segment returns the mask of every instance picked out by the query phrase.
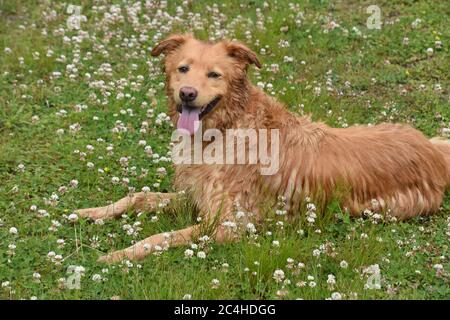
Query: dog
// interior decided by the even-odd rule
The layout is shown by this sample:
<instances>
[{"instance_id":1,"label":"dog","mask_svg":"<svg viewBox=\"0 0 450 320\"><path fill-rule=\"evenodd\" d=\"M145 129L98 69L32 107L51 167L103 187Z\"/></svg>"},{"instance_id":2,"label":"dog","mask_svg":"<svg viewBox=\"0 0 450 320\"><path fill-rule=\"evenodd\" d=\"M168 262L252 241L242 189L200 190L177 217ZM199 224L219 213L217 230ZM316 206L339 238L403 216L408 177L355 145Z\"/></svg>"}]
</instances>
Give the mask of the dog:
<instances>
[{"instance_id":1,"label":"dog","mask_svg":"<svg viewBox=\"0 0 450 320\"><path fill-rule=\"evenodd\" d=\"M289 216L298 213L306 196L325 204L332 200L336 191L340 190L339 205L352 216L360 216L364 209L388 213L400 220L420 215L427 215L439 210L446 189L450 184L450 141L440 138L427 139L421 132L407 125L395 124L383 124L372 126L354 126L347 128L334 128L290 112L280 103L249 82L247 71L250 65L262 67L257 55L244 44L232 41L202 42L191 35L176 34L169 37L155 46L151 52L152 56L165 55L164 66L170 118L175 126L189 136L212 128L224 133L228 129L245 128L279 130L279 168L275 174L261 175L262 163L226 164L175 164L175 186L177 190L183 190L198 208L203 222L181 230L154 235L125 249L113 252L99 258L101 262L116 262L126 259L142 259L160 247L188 245L198 234L207 221L216 221L211 237L218 243L239 239L238 221L262 221L261 203L275 204L279 196L283 197ZM131 208L138 210L155 210L161 201L169 201L177 197L178 193L162 193L140 192L128 196L109 206L77 210L79 216L94 219L103 219L119 216ZM203 141L200 145L205 146L213 142ZM241 215L236 214L237 206ZM246 144L247 151L252 147Z\"/></svg>"}]
</instances>

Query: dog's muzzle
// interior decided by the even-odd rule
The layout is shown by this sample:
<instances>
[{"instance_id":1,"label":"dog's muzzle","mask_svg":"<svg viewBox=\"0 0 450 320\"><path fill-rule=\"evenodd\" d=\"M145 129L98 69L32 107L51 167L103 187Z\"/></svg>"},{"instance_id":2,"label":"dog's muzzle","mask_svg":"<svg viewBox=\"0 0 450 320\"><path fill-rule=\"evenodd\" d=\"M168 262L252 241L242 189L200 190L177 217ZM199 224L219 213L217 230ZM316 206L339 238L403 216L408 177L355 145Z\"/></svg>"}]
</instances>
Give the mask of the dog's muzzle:
<instances>
[{"instance_id":1,"label":"dog's muzzle","mask_svg":"<svg viewBox=\"0 0 450 320\"><path fill-rule=\"evenodd\" d=\"M215 98L206 105L202 107L199 116L199 120L200 120L213 110L217 105L221 99L222 97L220 96L218 96ZM178 104L176 110L180 113L182 113L183 107L183 105L182 104Z\"/></svg>"}]
</instances>

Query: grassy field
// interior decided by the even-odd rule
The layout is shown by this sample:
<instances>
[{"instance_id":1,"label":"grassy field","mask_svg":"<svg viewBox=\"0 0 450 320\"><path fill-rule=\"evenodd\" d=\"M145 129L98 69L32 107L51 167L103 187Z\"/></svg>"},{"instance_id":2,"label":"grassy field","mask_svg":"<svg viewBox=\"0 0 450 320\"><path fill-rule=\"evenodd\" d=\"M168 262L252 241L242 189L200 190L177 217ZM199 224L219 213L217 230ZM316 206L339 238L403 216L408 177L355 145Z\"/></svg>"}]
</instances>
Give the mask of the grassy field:
<instances>
[{"instance_id":1,"label":"grassy field","mask_svg":"<svg viewBox=\"0 0 450 320\"><path fill-rule=\"evenodd\" d=\"M130 213L119 219L97 224L70 216L75 209L103 205L147 185L152 191L172 191L171 177L173 170L168 153L172 128L167 116L160 59L152 58L149 53L156 42L173 32L191 31L201 38L237 38L259 53L264 68L251 74L252 80L298 114L311 113L314 119L339 127L360 124L391 122L409 123L429 136L448 136L450 131L449 87L449 5L443 1L300 1L234 1L218 4L212 1L170 1L151 5L152 1L32 1L0 0L0 299L361 299L450 299L449 277L450 195L448 191L441 211L434 216L417 218L406 222L384 222L373 219L349 219L336 207L330 207L326 216L318 217L314 226L274 220L258 227L258 237L227 245L208 244L194 250L194 258L185 259L185 248L171 249L140 262L103 265L95 262L100 254L125 247L154 233L178 229L193 223L197 217L188 207L160 212ZM381 29L368 29L366 7L375 3L381 10ZM82 5L81 16L76 16L70 4ZM205 258L196 257L201 250L207 253ZM80 287L73 289L78 274Z\"/></svg>"}]
</instances>

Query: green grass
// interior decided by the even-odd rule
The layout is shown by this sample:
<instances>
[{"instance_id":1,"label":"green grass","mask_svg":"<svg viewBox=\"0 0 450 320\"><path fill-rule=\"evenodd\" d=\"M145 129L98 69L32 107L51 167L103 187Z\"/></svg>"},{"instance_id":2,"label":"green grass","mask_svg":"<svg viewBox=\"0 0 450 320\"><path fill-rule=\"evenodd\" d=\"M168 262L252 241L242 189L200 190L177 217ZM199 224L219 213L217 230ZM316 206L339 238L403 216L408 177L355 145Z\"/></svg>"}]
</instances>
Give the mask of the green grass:
<instances>
[{"instance_id":1,"label":"green grass","mask_svg":"<svg viewBox=\"0 0 450 320\"><path fill-rule=\"evenodd\" d=\"M325 299L338 291L344 299L449 299L449 226L450 199L448 191L441 211L435 215L399 223L372 223L370 219L354 220L342 215L338 207L330 207L327 219L319 218L315 227L301 227L298 222L284 222L283 229L273 221L257 226L258 237L227 245L210 244L206 259L184 259L184 248L171 249L159 256L151 256L139 264L107 266L95 263L99 254L128 246L135 241L155 233L177 229L194 223L196 214L187 209L158 214L159 220L153 223L150 212L138 217L130 212L126 217L99 225L82 220L72 224L66 217L76 209L100 205L117 200L128 193L128 186L111 184L111 177L129 178L129 186L138 190L147 185L154 191L172 191L170 163L149 158L138 140L145 140L156 155L167 156L172 127L166 122L155 124L158 114L166 111L166 100L161 84L164 80L159 60L149 56L155 34L191 30L202 39L223 35L241 40L258 52L265 67L250 74L254 83L261 83L293 111L301 114L312 113L314 119L339 127L360 123L400 122L409 123L429 136L444 135L450 128L449 87L449 6L442 1L379 1L383 24L381 30L367 30L365 8L374 1L303 1L297 9L289 7L289 1L280 0L266 8L261 1L231 1L209 12L206 4L213 8L213 1L194 2L182 7L184 12L180 19L171 21L156 13L156 8L143 8L137 15L139 22L134 24L129 16L132 1L105 1L120 6L123 20L105 22L103 13L111 8L91 1L77 1L88 21L80 24L85 36L80 43L63 41L79 34L77 30L68 30L66 21L69 16L63 2L0 0L0 284L0 299L109 299L117 296L123 299L180 299L189 294L195 299ZM57 279L66 278L69 264L85 267L80 290L62 289ZM368 276L362 270L377 263L381 271L381 289L364 289ZM142 229L134 237L126 234L122 226L138 222ZM287 282L278 284L273 278L275 269L283 269ZM286 267L288 257L305 265L300 271ZM52 251L63 256L63 261L58 266L46 256ZM71 80L66 70L68 64L74 64L79 71ZM127 130L117 133L111 132L119 119ZM170 0L168 8L160 9L175 15L177 5ZM59 196L58 204L53 206L45 202L54 194ZM329 21L334 21L341 26L324 33ZM122 156L130 159L127 170L118 162ZM102 79L106 87L102 89L88 85ZM104 63L109 63L112 70L110 76L101 70ZM48 218L31 209L32 205L48 212ZM327 280L331 273L337 283L330 289ZM149 123L147 133L140 132L143 120ZM78 132L71 132L70 126L77 123L82 127ZM76 113L74 106L85 104L88 108ZM73 178L80 182L76 188L68 186ZM93 274L100 274L103 280L98 282L92 280ZM213 278L221 282L217 289L211 287ZM159 167L167 168L167 174L157 174ZM271 64L278 64L279 72L271 71ZM9 233L12 226L18 229L18 235ZM317 258L312 254L317 248L322 252ZM62 224L50 231L53 221ZM434 48L433 55L427 55L426 48ZM292 57L294 62L284 62L284 56ZM418 17L422 21L415 27L411 26ZM60 186L67 186L67 193L60 192ZM66 110L66 116L56 115L62 109ZM64 239L64 247L57 244L58 239ZM25 166L24 172L18 170L19 163ZM117 99L119 93L127 95L124 99ZM279 248L272 245L273 240L279 241ZM95 164L93 169L88 169L87 162ZM282 40L290 45L285 47L279 45ZM201 16L188 17L190 11ZM348 268L339 266L344 259ZM32 276L40 273L39 282ZM113 145L112 155L106 148ZM406 36L410 44L402 44ZM47 58L48 49L54 53Z\"/></svg>"}]
</instances>

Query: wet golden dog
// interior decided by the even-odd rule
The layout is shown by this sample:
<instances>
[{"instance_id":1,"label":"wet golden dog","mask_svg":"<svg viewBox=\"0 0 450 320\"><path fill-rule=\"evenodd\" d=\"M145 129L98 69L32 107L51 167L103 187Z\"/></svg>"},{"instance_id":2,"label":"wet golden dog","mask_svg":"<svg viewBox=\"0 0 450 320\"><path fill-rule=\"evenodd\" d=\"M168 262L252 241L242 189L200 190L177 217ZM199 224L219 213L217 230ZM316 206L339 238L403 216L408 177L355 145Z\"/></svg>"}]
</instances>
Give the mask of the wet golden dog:
<instances>
[{"instance_id":1,"label":"wet golden dog","mask_svg":"<svg viewBox=\"0 0 450 320\"><path fill-rule=\"evenodd\" d=\"M212 235L218 243L235 239L236 223L239 219L246 221L260 218L260 204L265 203L275 203L280 195L285 197L287 211L291 214L297 213L306 196L324 203L329 201L339 186L341 207L357 217L365 208L375 211L388 212L399 219L435 212L439 209L446 189L450 184L450 143L446 140L428 139L420 132L406 125L384 124L370 127L356 126L344 129L331 128L322 123L316 123L290 112L281 104L250 83L247 77L248 65L261 66L256 54L243 44L225 41L216 43L202 42L188 35L174 35L158 44L152 51L152 56L165 55L166 88L172 122L190 134L196 133L201 122L201 130L215 128L222 132L229 128L279 129L279 170L271 175L260 175L261 164L175 164L175 185L177 190L184 190L196 205L205 221L218 221ZM126 249L114 252L100 258L100 261L115 262L124 259L140 259L154 251L156 247L188 245L202 228L200 224L177 231L152 236ZM80 216L95 219L119 216L132 206L136 210L154 210L160 201L173 199L176 194L142 192L128 196L109 206L78 210ZM253 215L236 215L236 206L242 211Z\"/></svg>"}]
</instances>

